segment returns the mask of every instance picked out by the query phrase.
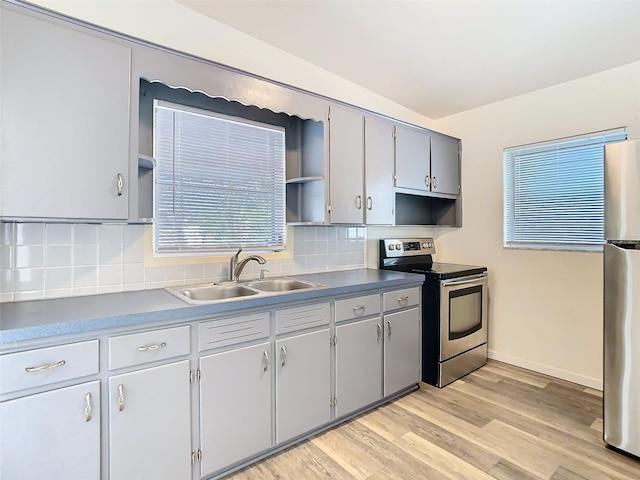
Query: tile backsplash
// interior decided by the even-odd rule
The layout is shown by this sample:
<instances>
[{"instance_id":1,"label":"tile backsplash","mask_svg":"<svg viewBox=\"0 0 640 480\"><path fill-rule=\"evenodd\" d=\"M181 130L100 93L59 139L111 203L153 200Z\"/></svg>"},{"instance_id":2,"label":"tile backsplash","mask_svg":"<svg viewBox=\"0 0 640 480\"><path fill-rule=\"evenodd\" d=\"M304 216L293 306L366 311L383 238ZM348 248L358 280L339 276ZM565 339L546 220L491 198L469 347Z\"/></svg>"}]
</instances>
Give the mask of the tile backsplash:
<instances>
[{"instance_id":1,"label":"tile backsplash","mask_svg":"<svg viewBox=\"0 0 640 480\"><path fill-rule=\"evenodd\" d=\"M186 258L184 264L174 264L165 266L145 265L145 229L153 228L148 225L12 223L0 223L0 302L5 302L64 297L156 288L202 282L226 280L228 276L228 261L222 261L198 264ZM346 269L361 268L365 265L365 243L366 229L362 227L296 227L290 230L289 247L294 254L285 260L270 260L263 266L251 261L243 273L243 279L259 275L261 267L268 270L267 276L289 275ZM230 254L222 258L228 260Z\"/></svg>"}]
</instances>

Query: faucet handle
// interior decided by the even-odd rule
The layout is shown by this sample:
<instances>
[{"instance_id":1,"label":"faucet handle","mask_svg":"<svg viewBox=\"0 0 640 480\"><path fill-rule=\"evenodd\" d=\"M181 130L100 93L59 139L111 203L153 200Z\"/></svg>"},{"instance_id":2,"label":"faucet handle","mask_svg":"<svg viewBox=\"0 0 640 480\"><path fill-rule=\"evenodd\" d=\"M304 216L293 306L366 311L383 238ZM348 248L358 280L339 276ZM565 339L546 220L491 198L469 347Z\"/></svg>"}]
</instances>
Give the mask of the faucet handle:
<instances>
[{"instance_id":1,"label":"faucet handle","mask_svg":"<svg viewBox=\"0 0 640 480\"><path fill-rule=\"evenodd\" d=\"M267 273L270 271L266 269L261 269L259 278L260 280L264 280L265 278L265 273Z\"/></svg>"}]
</instances>

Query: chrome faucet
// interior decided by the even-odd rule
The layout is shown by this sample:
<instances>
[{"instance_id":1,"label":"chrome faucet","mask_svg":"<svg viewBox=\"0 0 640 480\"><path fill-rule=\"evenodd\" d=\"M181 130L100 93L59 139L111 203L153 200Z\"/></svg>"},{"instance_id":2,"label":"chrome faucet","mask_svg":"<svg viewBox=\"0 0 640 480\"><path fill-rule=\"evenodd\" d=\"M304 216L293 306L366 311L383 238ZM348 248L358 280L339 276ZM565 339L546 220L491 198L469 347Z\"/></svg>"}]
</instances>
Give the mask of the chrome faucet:
<instances>
[{"instance_id":1,"label":"chrome faucet","mask_svg":"<svg viewBox=\"0 0 640 480\"><path fill-rule=\"evenodd\" d=\"M262 257L258 255L249 255L239 262L239 255L243 249L241 248L231 257L230 264L230 271L229 269L230 281L237 282L244 268L248 262L253 260L257 262L262 265L266 264L266 260Z\"/></svg>"}]
</instances>

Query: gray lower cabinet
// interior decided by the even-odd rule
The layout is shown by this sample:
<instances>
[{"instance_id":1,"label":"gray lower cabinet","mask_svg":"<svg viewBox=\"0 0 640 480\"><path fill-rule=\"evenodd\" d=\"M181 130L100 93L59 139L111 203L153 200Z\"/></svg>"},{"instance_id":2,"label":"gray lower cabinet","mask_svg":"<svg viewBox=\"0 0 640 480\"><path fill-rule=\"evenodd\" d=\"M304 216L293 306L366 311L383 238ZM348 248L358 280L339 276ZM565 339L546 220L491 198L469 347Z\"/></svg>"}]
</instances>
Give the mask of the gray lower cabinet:
<instances>
[{"instance_id":1,"label":"gray lower cabinet","mask_svg":"<svg viewBox=\"0 0 640 480\"><path fill-rule=\"evenodd\" d=\"M331 419L331 377L330 373L331 363L330 331L328 327L319 330L276 340L276 433L277 443L281 443L328 423Z\"/></svg>"},{"instance_id":2,"label":"gray lower cabinet","mask_svg":"<svg viewBox=\"0 0 640 480\"><path fill-rule=\"evenodd\" d=\"M0 403L0 478L8 480L57 479L100 479L100 446L101 442L100 415L100 388L98 380Z\"/></svg>"},{"instance_id":3,"label":"gray lower cabinet","mask_svg":"<svg viewBox=\"0 0 640 480\"><path fill-rule=\"evenodd\" d=\"M127 46L86 33L78 27L65 26L16 12L3 4L1 17L0 92L0 113L3 120L0 171L0 218L126 220L128 216L129 172L130 66L130 50Z\"/></svg>"},{"instance_id":4,"label":"gray lower cabinet","mask_svg":"<svg viewBox=\"0 0 640 480\"><path fill-rule=\"evenodd\" d=\"M131 372L109 378L109 470L111 480L155 480L159 479L184 480L191 479L191 397L189 360L181 361Z\"/></svg>"},{"instance_id":5,"label":"gray lower cabinet","mask_svg":"<svg viewBox=\"0 0 640 480\"><path fill-rule=\"evenodd\" d=\"M383 353L382 320L381 316L347 324L341 324L336 327L336 408L337 416L341 417L372 403L382 399L382 359Z\"/></svg>"},{"instance_id":6,"label":"gray lower cabinet","mask_svg":"<svg viewBox=\"0 0 640 480\"><path fill-rule=\"evenodd\" d=\"M384 397L388 396L419 382L420 344L420 315L418 307L384 315Z\"/></svg>"},{"instance_id":7,"label":"gray lower cabinet","mask_svg":"<svg viewBox=\"0 0 640 480\"><path fill-rule=\"evenodd\" d=\"M273 366L271 348L271 341L206 356L200 358L200 428L202 457L201 462L201 476L206 476L244 459L252 456L272 446L272 431L271 422L272 405L271 386Z\"/></svg>"}]
</instances>

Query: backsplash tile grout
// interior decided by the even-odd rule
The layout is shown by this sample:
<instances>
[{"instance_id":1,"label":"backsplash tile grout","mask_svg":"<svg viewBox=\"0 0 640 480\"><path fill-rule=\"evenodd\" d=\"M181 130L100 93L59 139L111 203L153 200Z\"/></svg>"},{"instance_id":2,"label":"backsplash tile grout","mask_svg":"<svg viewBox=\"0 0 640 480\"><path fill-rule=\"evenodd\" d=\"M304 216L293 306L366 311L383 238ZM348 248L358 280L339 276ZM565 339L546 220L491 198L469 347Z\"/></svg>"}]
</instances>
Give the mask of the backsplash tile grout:
<instances>
[{"instance_id":1,"label":"backsplash tile grout","mask_svg":"<svg viewBox=\"0 0 640 480\"><path fill-rule=\"evenodd\" d=\"M48 298L55 298L157 288L195 283L224 281L229 276L227 263L183 264L164 266L146 266L144 262L145 246L145 228L153 228L143 225L14 223L0 223L0 303ZM326 226L312 227L295 227L289 242L293 254L291 258L268 261L267 266L248 264L243 273L243 278L257 278L263 268L268 270L267 276L280 276L359 268L364 266L366 231L365 227Z\"/></svg>"}]
</instances>

